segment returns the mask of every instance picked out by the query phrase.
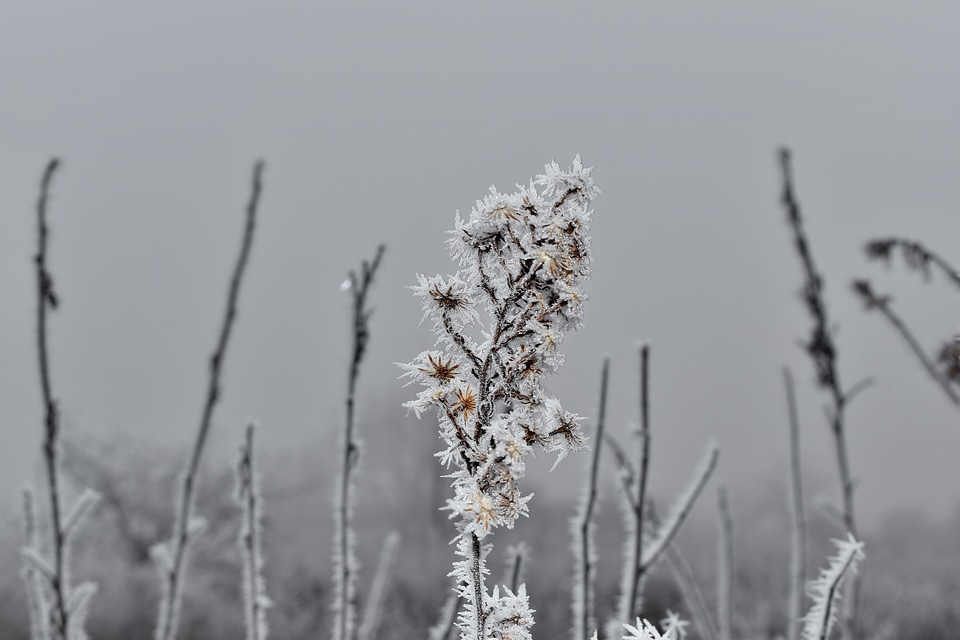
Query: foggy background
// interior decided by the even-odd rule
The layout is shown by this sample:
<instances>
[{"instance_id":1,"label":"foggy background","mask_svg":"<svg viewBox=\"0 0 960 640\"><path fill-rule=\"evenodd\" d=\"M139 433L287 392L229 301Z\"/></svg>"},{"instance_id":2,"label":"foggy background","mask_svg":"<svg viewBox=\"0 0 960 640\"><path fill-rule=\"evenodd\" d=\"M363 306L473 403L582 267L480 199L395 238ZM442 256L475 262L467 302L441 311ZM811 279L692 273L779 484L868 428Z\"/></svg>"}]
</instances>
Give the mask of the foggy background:
<instances>
[{"instance_id":1,"label":"foggy background","mask_svg":"<svg viewBox=\"0 0 960 640\"><path fill-rule=\"evenodd\" d=\"M952 3L776 6L757 2L679 7L653 3L439 2L387 3L290 2L6 4L0 22L0 510L13 515L19 490L39 469L42 418L35 350L34 205L43 164L54 154L65 160L52 191L50 261L62 308L50 318L53 380L67 433L176 450L194 436L256 158L267 160L260 218L207 462L232 462L247 417L260 420L265 489L304 486L299 509L327 510L346 385L350 298L337 289L349 271L386 241L384 265L372 293L372 341L360 377L358 429L366 445L365 480L396 501L420 497L396 478L429 464L439 443L433 418L418 422L398 406L417 392L397 382L398 367L434 342L409 289L418 274L451 273L444 232L493 184L507 193L555 159L565 168L579 152L605 193L597 200L592 235L595 260L583 330L566 341L567 367L547 384L571 411L594 417L602 356L612 356L609 426L623 437L637 414L637 340L652 343L653 490L667 499L679 490L710 438L722 446L718 477L729 484L734 511L785 482L787 429L781 366L791 365L797 381L808 491L839 502L834 455L811 365L798 345L811 324L797 294L803 279L780 204L775 149L788 144L794 151L796 184L836 332L843 385L874 375L878 383L855 401L848 414L849 445L861 520L868 530L892 510L909 508L936 520L955 514L960 418L881 318L863 313L847 285L863 274L888 293L931 350L957 329L958 298L943 281L867 263L860 248L871 237L893 234L915 237L956 261L958 210L960 7ZM571 458L549 477L543 458L530 479L539 503L569 504L584 462Z\"/></svg>"}]
</instances>

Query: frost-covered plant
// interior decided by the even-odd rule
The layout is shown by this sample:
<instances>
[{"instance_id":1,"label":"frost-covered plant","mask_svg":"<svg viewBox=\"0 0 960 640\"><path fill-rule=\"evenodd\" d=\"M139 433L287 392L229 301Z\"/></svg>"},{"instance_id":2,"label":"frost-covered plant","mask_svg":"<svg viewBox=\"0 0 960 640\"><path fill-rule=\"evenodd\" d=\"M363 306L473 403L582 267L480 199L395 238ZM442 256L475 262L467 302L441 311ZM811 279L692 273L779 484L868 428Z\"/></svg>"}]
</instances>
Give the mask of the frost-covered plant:
<instances>
[{"instance_id":1,"label":"frost-covered plant","mask_svg":"<svg viewBox=\"0 0 960 640\"><path fill-rule=\"evenodd\" d=\"M416 400L404 404L419 416L431 407L437 411L444 448L437 455L446 467L456 467L451 475L454 494L446 506L457 521L457 555L452 574L464 603L457 622L465 639L528 638L533 619L524 588L487 591L484 583L490 546L482 542L497 526L511 528L519 516L527 514L530 495L523 495L517 483L524 476L526 456L538 448L559 454L557 461L585 445L579 416L569 412L540 386L543 374L557 372L564 360L559 348L565 333L582 325L583 286L591 261L589 242L590 206L599 192L591 176L592 168L584 168L578 156L566 172L555 162L546 166L545 173L511 195L498 192L495 187L474 207L467 221L458 214L449 242L451 255L461 268L452 275L420 276L414 290L433 326L439 348L425 351L410 363L401 365L410 381L424 385Z\"/></svg>"},{"instance_id":2,"label":"frost-covered plant","mask_svg":"<svg viewBox=\"0 0 960 640\"><path fill-rule=\"evenodd\" d=\"M47 259L49 232L46 215L51 183L60 163L56 157L48 162L43 174L37 208L38 247L34 259L37 288L37 337L38 359L44 415L44 436L43 449L50 508L49 513L50 531L49 554L45 554L37 537L32 495L28 492L24 497L25 543L22 553L25 563L23 574L27 586L30 611L32 640L87 640L84 627L90 599L96 591L96 585L89 582L71 587L69 554L72 534L93 505L99 500L99 494L86 489L69 510L65 509L60 480L60 445L61 427L59 406L52 389L47 330L48 313L57 309L59 305L52 276L47 267Z\"/></svg>"},{"instance_id":3,"label":"frost-covered plant","mask_svg":"<svg viewBox=\"0 0 960 640\"><path fill-rule=\"evenodd\" d=\"M572 615L571 636L573 640L586 640L591 629L596 629L595 599L596 570L598 558L595 546L596 527L594 519L597 509L597 493L600 456L605 423L606 403L609 375L609 359L605 359L603 363L597 424L594 438L595 442L587 472L587 482L581 497L577 513L570 521L574 559L574 572L571 593L571 605Z\"/></svg>"},{"instance_id":4,"label":"frost-covered plant","mask_svg":"<svg viewBox=\"0 0 960 640\"><path fill-rule=\"evenodd\" d=\"M359 565L355 551L355 537L352 525L353 509L354 477L360 457L361 444L354 432L354 422L356 391L360 368L369 340L369 320L372 312L367 306L367 297L385 250L385 245L380 244L372 261L363 260L360 273L351 270L341 289L351 295L352 309L352 341L345 409L345 420L341 443L341 459L334 500L335 532L333 556L333 621L332 634L333 640L354 640L357 636L357 596L356 581Z\"/></svg>"},{"instance_id":5,"label":"frost-covered plant","mask_svg":"<svg viewBox=\"0 0 960 640\"><path fill-rule=\"evenodd\" d=\"M622 636L623 640L681 640L685 639L687 622L680 619L675 613L668 611L668 617L661 622L663 629L662 633L648 620L637 618L636 626L628 624L623 625L628 635Z\"/></svg>"},{"instance_id":6,"label":"frost-covered plant","mask_svg":"<svg viewBox=\"0 0 960 640\"><path fill-rule=\"evenodd\" d=\"M841 586L847 576L855 573L859 562L864 558L863 543L856 540L853 536L848 534L847 540L833 540L838 553L831 558L829 566L821 571L817 579L811 582L809 591L814 602L803 621L802 640L825 640L829 638L832 627L836 620L841 591Z\"/></svg>"},{"instance_id":7,"label":"frost-covered plant","mask_svg":"<svg viewBox=\"0 0 960 640\"><path fill-rule=\"evenodd\" d=\"M237 487L236 500L242 511L242 521L238 540L243 564L243 592L245 619L246 640L267 640L269 630L266 617L266 611L272 604L267 594L263 572L264 566L262 546L262 497L255 465L253 448L255 424L251 423L247 425L245 441L242 447L237 472Z\"/></svg>"}]
</instances>

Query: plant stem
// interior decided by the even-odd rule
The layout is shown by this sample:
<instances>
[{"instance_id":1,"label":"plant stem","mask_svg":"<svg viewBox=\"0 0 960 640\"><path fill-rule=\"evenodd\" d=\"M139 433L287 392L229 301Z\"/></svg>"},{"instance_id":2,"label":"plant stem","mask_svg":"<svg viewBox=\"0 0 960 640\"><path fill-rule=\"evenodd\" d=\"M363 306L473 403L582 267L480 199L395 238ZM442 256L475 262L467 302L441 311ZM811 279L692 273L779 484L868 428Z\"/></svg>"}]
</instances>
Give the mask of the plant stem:
<instances>
[{"instance_id":1,"label":"plant stem","mask_svg":"<svg viewBox=\"0 0 960 640\"><path fill-rule=\"evenodd\" d=\"M48 228L46 218L51 182L61 162L54 157L48 163L43 174L37 207L38 235L38 249L35 259L37 282L37 338L40 378L45 417L45 435L43 450L49 492L53 559L53 575L51 579L51 586L54 593L54 633L63 640L67 640L69 624L69 611L66 604L68 587L65 574L65 537L62 525L62 508L59 488L58 461L59 411L52 390L47 339L47 311L57 309L58 302L53 286L53 281L47 267Z\"/></svg>"},{"instance_id":2,"label":"plant stem","mask_svg":"<svg viewBox=\"0 0 960 640\"><path fill-rule=\"evenodd\" d=\"M255 229L256 217L262 186L263 161L258 161L253 168L251 193L245 213L246 220L240 252L230 282L225 314L215 349L210 361L208 386L200 423L186 471L183 478L172 542L173 546L169 567L163 577L163 592L158 623L155 632L155 640L172 640L176 636L179 619L180 602L186 550L190 536L190 525L192 520L198 470L204 448L211 426L213 413L221 395L220 382L223 364L233 325L236 317L240 286L250 254Z\"/></svg>"}]
</instances>

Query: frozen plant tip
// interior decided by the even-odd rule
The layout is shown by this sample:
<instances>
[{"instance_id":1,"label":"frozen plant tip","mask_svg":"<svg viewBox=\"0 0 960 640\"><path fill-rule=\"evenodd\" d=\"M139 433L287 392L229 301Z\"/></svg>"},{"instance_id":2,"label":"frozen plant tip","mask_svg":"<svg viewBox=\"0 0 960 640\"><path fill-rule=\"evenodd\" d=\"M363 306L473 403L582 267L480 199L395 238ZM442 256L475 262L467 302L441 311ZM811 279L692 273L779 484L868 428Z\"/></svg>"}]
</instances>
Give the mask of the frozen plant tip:
<instances>
[{"instance_id":1,"label":"frozen plant tip","mask_svg":"<svg viewBox=\"0 0 960 640\"><path fill-rule=\"evenodd\" d=\"M676 615L671 613L665 621L665 628L662 635L651 622L638 618L636 626L628 624L623 625L628 635L622 636L624 640L679 640L684 637L686 622L680 620Z\"/></svg>"},{"instance_id":2,"label":"frozen plant tip","mask_svg":"<svg viewBox=\"0 0 960 640\"><path fill-rule=\"evenodd\" d=\"M832 627L837 617L837 610L841 592L841 586L846 576L856 572L857 564L864 559L863 543L856 540L851 534L846 540L833 540L838 553L831 558L830 565L821 571L819 577L810 584L810 593L814 603L803 621L804 627L801 636L802 640L825 640L829 638Z\"/></svg>"},{"instance_id":3,"label":"frozen plant tip","mask_svg":"<svg viewBox=\"0 0 960 640\"><path fill-rule=\"evenodd\" d=\"M449 243L451 255L461 268L451 276L418 276L418 284L412 287L432 325L439 349L424 351L413 362L401 365L407 378L424 386L415 400L404 404L419 416L431 407L437 411L444 448L437 455L446 467L456 467L451 476L455 496L446 505L457 522L457 553L461 556L452 573L465 604L457 622L465 638L529 637L529 626L533 624L523 586L504 597L488 593L484 584L488 549L481 541L497 527L512 528L518 516L527 514L529 495L522 495L517 481L524 476L526 455L538 449L559 454L557 461L585 445L579 417L567 411L540 386L543 374L557 372L564 360L559 348L565 333L582 325L583 283L588 276L591 258L589 243L590 205L599 192L591 176L592 169L583 167L578 156L566 172L555 163L548 164L544 173L512 194L503 194L491 187L490 194L477 202L467 221L457 215Z\"/></svg>"}]
</instances>

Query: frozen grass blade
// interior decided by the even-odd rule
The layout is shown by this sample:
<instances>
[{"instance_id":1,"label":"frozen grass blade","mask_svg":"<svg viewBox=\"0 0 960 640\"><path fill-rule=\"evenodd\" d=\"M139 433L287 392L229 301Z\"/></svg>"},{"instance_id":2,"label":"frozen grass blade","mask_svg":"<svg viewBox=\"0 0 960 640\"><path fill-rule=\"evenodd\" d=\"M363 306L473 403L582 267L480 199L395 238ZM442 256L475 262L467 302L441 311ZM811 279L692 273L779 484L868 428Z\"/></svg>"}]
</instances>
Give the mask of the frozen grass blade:
<instances>
[{"instance_id":1,"label":"frozen grass blade","mask_svg":"<svg viewBox=\"0 0 960 640\"><path fill-rule=\"evenodd\" d=\"M669 543L665 551L667 559L673 571L685 600L690 608L691 618L700 638L704 640L717 640L718 635L714 624L701 591L698 586L692 570L684 557L674 543Z\"/></svg>"},{"instance_id":2,"label":"frozen grass blade","mask_svg":"<svg viewBox=\"0 0 960 640\"><path fill-rule=\"evenodd\" d=\"M571 522L574 539L573 547L575 566L573 587L571 591L573 620L572 635L573 640L587 640L591 631L596 630L595 593L597 555L593 538L595 527L593 520L597 496L598 473L606 410L609 370L609 359L604 359L601 378L599 408L592 455L588 472L588 479L577 516Z\"/></svg>"},{"instance_id":3,"label":"frozen grass blade","mask_svg":"<svg viewBox=\"0 0 960 640\"><path fill-rule=\"evenodd\" d=\"M257 162L253 169L250 199L246 208L246 220L240 252L230 282L224 318L215 349L210 360L209 381L200 423L187 466L182 478L181 488L176 506L176 515L173 535L170 541L156 545L152 551L161 578L161 596L158 618L154 634L155 640L172 640L176 637L179 623L182 586L186 569L186 551L191 538L201 527L193 514L198 469L212 422L213 413L221 395L220 383L223 365L236 314L240 287L251 250L256 222L256 215L262 187L263 162Z\"/></svg>"},{"instance_id":4,"label":"frozen grass blade","mask_svg":"<svg viewBox=\"0 0 960 640\"><path fill-rule=\"evenodd\" d=\"M732 614L734 558L733 543L733 524L729 506L726 487L722 486L718 488L718 509L720 522L718 582L717 597L717 616L720 640L732 640L732 625L731 620Z\"/></svg>"},{"instance_id":5,"label":"frozen grass blade","mask_svg":"<svg viewBox=\"0 0 960 640\"><path fill-rule=\"evenodd\" d=\"M645 571L651 567L673 539L684 521L689 514L699 495L715 469L719 454L719 446L715 443L711 443L695 471L692 479L682 494L676 499L667 516L660 526L657 534L645 551L642 562Z\"/></svg>"},{"instance_id":6,"label":"frozen grass blade","mask_svg":"<svg viewBox=\"0 0 960 640\"><path fill-rule=\"evenodd\" d=\"M456 619L458 599L458 590L454 588L448 596L441 608L437 622L429 629L428 634L429 640L449 640L454 629Z\"/></svg>"},{"instance_id":7,"label":"frozen grass blade","mask_svg":"<svg viewBox=\"0 0 960 640\"><path fill-rule=\"evenodd\" d=\"M356 388L361 365L369 339L369 319L372 312L367 306L367 297L386 247L380 244L371 263L363 260L359 274L351 270L346 284L352 300L352 336L351 359L348 374L345 423L342 438L341 464L335 501L335 535L333 559L334 570L333 635L334 640L353 640L356 636L356 576L359 566L355 553L355 542L352 524L353 495L353 477L360 457L360 446L354 435L354 423Z\"/></svg>"},{"instance_id":8,"label":"frozen grass blade","mask_svg":"<svg viewBox=\"0 0 960 640\"><path fill-rule=\"evenodd\" d=\"M821 570L819 577L810 584L810 592L814 602L805 619L802 640L827 640L837 616L842 584L847 576L856 573L857 564L864 559L863 544L851 536L844 540L833 540L838 553L832 558L828 567Z\"/></svg>"},{"instance_id":9,"label":"frozen grass blade","mask_svg":"<svg viewBox=\"0 0 960 640\"><path fill-rule=\"evenodd\" d=\"M797 640L799 635L799 622L803 608L806 579L806 518L803 497L800 455L799 424L792 374L786 366L783 371L787 398L789 422L790 462L789 482L790 498L791 551L790 556L790 591L788 603L788 617L787 640Z\"/></svg>"},{"instance_id":10,"label":"frozen grass blade","mask_svg":"<svg viewBox=\"0 0 960 640\"><path fill-rule=\"evenodd\" d=\"M358 635L359 640L372 640L376 638L382 617L387 588L394 570L398 553L400 540L400 534L395 531L391 531L384 540L376 572L371 587Z\"/></svg>"}]
</instances>

